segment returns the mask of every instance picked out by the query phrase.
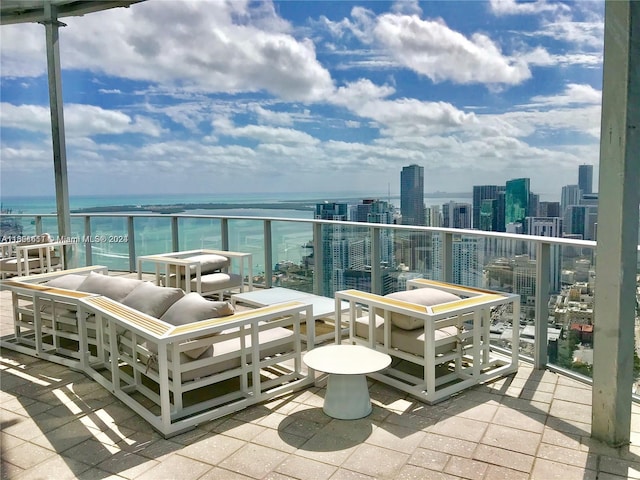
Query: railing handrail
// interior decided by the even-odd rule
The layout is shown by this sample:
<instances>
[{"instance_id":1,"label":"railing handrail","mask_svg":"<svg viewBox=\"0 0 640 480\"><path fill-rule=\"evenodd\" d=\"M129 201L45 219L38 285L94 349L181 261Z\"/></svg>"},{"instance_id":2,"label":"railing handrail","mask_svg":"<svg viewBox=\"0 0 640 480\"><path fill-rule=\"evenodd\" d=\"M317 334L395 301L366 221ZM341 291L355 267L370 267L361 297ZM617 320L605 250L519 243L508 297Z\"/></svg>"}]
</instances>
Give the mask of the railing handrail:
<instances>
[{"instance_id":1,"label":"railing handrail","mask_svg":"<svg viewBox=\"0 0 640 480\"><path fill-rule=\"evenodd\" d=\"M554 245L588 247L596 248L597 242L593 240L584 240L560 237L539 236L524 234L467 229L395 224L388 224L374 223L304 218L277 217L230 215L172 213L174 214L151 213L107 212L88 212L86 213L73 213L69 215L73 218L100 217L145 218L183 218L229 220L239 220L285 222L320 224L339 224L345 226L361 227L390 228L396 230L420 231L436 233L447 233L457 235L469 235L479 237L498 238L534 242L541 242ZM10 213L11 217L42 218L57 218L55 213L48 214L28 213ZM637 250L640 251L640 243Z\"/></svg>"}]
</instances>

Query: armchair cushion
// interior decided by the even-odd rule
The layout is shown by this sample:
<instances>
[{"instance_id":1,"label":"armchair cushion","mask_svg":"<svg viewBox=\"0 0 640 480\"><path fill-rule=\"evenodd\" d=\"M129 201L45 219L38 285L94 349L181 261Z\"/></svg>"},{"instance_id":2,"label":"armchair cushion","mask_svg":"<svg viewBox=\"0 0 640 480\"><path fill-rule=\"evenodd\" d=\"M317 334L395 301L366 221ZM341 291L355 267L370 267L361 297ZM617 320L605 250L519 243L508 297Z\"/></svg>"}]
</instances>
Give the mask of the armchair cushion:
<instances>
[{"instance_id":1,"label":"armchair cushion","mask_svg":"<svg viewBox=\"0 0 640 480\"><path fill-rule=\"evenodd\" d=\"M161 318L170 307L185 295L182 289L157 286L150 282L144 282L132 290L122 301L123 304L156 318Z\"/></svg>"},{"instance_id":2,"label":"armchair cushion","mask_svg":"<svg viewBox=\"0 0 640 480\"><path fill-rule=\"evenodd\" d=\"M460 296L434 288L418 288L389 294L385 297L426 306L431 306L454 301L460 300ZM391 312L391 323L398 328L405 330L414 330L423 327L423 321L412 316Z\"/></svg>"},{"instance_id":3,"label":"armchair cushion","mask_svg":"<svg viewBox=\"0 0 640 480\"><path fill-rule=\"evenodd\" d=\"M200 263L201 273L203 275L220 271L229 266L230 260L225 256L214 254L202 254L200 255L195 255L188 257L186 257L182 260L187 260ZM194 265L190 267L190 276L196 275L196 266ZM171 266L171 273L176 273L176 267ZM182 267L179 272L181 277L184 275L184 270Z\"/></svg>"},{"instance_id":4,"label":"armchair cushion","mask_svg":"<svg viewBox=\"0 0 640 480\"><path fill-rule=\"evenodd\" d=\"M121 303L124 298L136 287L144 282L141 280L111 276L90 272L83 282L78 286L77 290L84 292L100 294Z\"/></svg>"}]
</instances>

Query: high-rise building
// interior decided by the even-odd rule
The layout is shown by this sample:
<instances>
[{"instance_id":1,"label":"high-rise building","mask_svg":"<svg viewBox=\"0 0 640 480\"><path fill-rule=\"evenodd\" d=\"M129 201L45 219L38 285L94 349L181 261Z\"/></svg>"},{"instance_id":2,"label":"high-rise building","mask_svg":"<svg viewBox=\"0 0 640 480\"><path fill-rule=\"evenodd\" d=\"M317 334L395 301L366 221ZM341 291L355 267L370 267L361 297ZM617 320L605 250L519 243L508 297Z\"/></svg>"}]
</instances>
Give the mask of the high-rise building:
<instances>
[{"instance_id":1,"label":"high-rise building","mask_svg":"<svg viewBox=\"0 0 640 480\"><path fill-rule=\"evenodd\" d=\"M426 225L433 227L442 227L443 225L442 215L440 205L432 205L426 209Z\"/></svg>"},{"instance_id":2,"label":"high-rise building","mask_svg":"<svg viewBox=\"0 0 640 480\"><path fill-rule=\"evenodd\" d=\"M569 205L566 210L564 217L564 234L580 235L582 239L587 239L589 233L588 230L588 220L589 206L575 205Z\"/></svg>"},{"instance_id":3,"label":"high-rise building","mask_svg":"<svg viewBox=\"0 0 640 480\"><path fill-rule=\"evenodd\" d=\"M580 189L578 185L567 185L562 187L561 200L561 216L565 216L568 207L572 205L580 205Z\"/></svg>"},{"instance_id":4,"label":"high-rise building","mask_svg":"<svg viewBox=\"0 0 640 480\"><path fill-rule=\"evenodd\" d=\"M498 222L497 199L484 199L482 202L480 212L479 222L476 228L485 231L498 231Z\"/></svg>"},{"instance_id":5,"label":"high-rise building","mask_svg":"<svg viewBox=\"0 0 640 480\"><path fill-rule=\"evenodd\" d=\"M323 203L316 204L315 215L315 219L346 221L347 220L348 208L347 204L342 202L325 202Z\"/></svg>"},{"instance_id":6,"label":"high-rise building","mask_svg":"<svg viewBox=\"0 0 640 480\"><path fill-rule=\"evenodd\" d=\"M593 165L584 164L579 166L578 177L578 185L583 194L589 194L593 193Z\"/></svg>"},{"instance_id":7,"label":"high-rise building","mask_svg":"<svg viewBox=\"0 0 640 480\"><path fill-rule=\"evenodd\" d=\"M425 225L424 188L424 167L415 164L403 167L401 174L401 192L400 192L402 224L420 226Z\"/></svg>"},{"instance_id":8,"label":"high-rise building","mask_svg":"<svg viewBox=\"0 0 640 480\"><path fill-rule=\"evenodd\" d=\"M538 217L561 217L560 208L560 202L540 202L538 208Z\"/></svg>"},{"instance_id":9,"label":"high-rise building","mask_svg":"<svg viewBox=\"0 0 640 480\"><path fill-rule=\"evenodd\" d=\"M497 199L498 192L504 191L504 186L492 185L480 185L478 186L473 186L473 207L472 228L477 229L483 229L480 225L480 218L483 201L488 200Z\"/></svg>"},{"instance_id":10,"label":"high-rise building","mask_svg":"<svg viewBox=\"0 0 640 480\"><path fill-rule=\"evenodd\" d=\"M470 229L472 220L472 205L467 203L460 203L452 201L442 205L443 217L443 226L446 228L457 228Z\"/></svg>"},{"instance_id":11,"label":"high-rise building","mask_svg":"<svg viewBox=\"0 0 640 480\"><path fill-rule=\"evenodd\" d=\"M452 244L453 252L453 283L456 284L474 287L483 287L483 270L479 260L479 254L482 249L483 239L479 238L462 235L454 235Z\"/></svg>"},{"instance_id":12,"label":"high-rise building","mask_svg":"<svg viewBox=\"0 0 640 480\"><path fill-rule=\"evenodd\" d=\"M529 214L530 190L530 178L519 178L510 180L506 182L505 195L505 225L518 223L522 224L524 220Z\"/></svg>"}]
</instances>

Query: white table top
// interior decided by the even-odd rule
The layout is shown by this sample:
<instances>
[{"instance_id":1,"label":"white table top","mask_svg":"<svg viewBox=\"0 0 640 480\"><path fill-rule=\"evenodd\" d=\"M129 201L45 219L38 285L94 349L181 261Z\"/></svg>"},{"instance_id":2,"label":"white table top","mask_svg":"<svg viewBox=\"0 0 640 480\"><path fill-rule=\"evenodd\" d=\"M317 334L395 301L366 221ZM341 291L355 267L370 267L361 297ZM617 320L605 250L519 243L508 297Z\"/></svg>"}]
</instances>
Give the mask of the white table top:
<instances>
[{"instance_id":1,"label":"white table top","mask_svg":"<svg viewBox=\"0 0 640 480\"><path fill-rule=\"evenodd\" d=\"M357 345L329 345L313 349L304 355L303 359L304 363L312 369L331 374L354 375L372 373L382 370L390 365L392 358L388 355L366 347Z\"/></svg>"}]
</instances>

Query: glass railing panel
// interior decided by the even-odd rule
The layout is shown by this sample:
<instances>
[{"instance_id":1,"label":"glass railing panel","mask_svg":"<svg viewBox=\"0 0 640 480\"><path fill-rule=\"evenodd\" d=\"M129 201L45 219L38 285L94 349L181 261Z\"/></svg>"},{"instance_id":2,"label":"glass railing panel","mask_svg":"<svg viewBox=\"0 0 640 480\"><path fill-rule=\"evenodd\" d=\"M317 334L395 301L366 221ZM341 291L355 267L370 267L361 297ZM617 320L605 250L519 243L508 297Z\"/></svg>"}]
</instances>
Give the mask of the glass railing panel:
<instances>
[{"instance_id":1,"label":"glass railing panel","mask_svg":"<svg viewBox=\"0 0 640 480\"><path fill-rule=\"evenodd\" d=\"M466 276L470 286L478 286L500 292L520 294L520 318L514 318L514 312L510 307L495 309L492 313L490 331L492 345L510 350L515 347L510 342L513 327L520 330L520 344L516 347L523 356L533 359L535 348L535 300L537 280L536 275L536 243L501 237L482 237L471 243L478 256L477 267L470 273L464 272L464 265L471 263L466 260L456 266L456 248L470 250L468 243L465 248L464 243L457 248L454 240L454 278L457 268L462 276ZM480 268L482 278L480 286ZM469 255L463 251L461 255Z\"/></svg>"},{"instance_id":2,"label":"glass railing panel","mask_svg":"<svg viewBox=\"0 0 640 480\"><path fill-rule=\"evenodd\" d=\"M171 217L134 217L134 236L136 257L147 255L173 252L171 224ZM143 272L155 272L155 266L146 262L142 262L142 268Z\"/></svg>"},{"instance_id":3,"label":"glass railing panel","mask_svg":"<svg viewBox=\"0 0 640 480\"><path fill-rule=\"evenodd\" d=\"M234 251L252 254L254 282L257 285L265 285L265 255L264 248L265 244L264 233L264 221L251 219L230 219L228 222L229 250ZM231 273L239 273L235 271Z\"/></svg>"},{"instance_id":4,"label":"glass railing panel","mask_svg":"<svg viewBox=\"0 0 640 480\"><path fill-rule=\"evenodd\" d=\"M370 228L366 226L356 226L336 223L334 224L323 224L321 230L320 247L322 251L320 256L316 255L316 259L321 258L322 264L319 269L321 273L317 280L320 284L320 290L326 297L333 297L336 291L348 289L354 289L371 292L372 281L371 274L371 241Z\"/></svg>"},{"instance_id":5,"label":"glass railing panel","mask_svg":"<svg viewBox=\"0 0 640 480\"><path fill-rule=\"evenodd\" d=\"M208 249L221 250L223 244L221 232L221 220L216 218L187 218L178 218L179 246L181 251L189 250Z\"/></svg>"},{"instance_id":6,"label":"glass railing panel","mask_svg":"<svg viewBox=\"0 0 640 480\"><path fill-rule=\"evenodd\" d=\"M272 221L271 226L272 239L273 279L273 286L283 287L313 294L314 269L313 264L313 228L311 223L278 221Z\"/></svg>"},{"instance_id":7,"label":"glass railing panel","mask_svg":"<svg viewBox=\"0 0 640 480\"><path fill-rule=\"evenodd\" d=\"M127 216L91 216L91 235L84 240L89 242L91 246L92 263L95 265L102 265L107 266L110 270L125 271L129 271L129 244L127 220Z\"/></svg>"},{"instance_id":8,"label":"glass railing panel","mask_svg":"<svg viewBox=\"0 0 640 480\"><path fill-rule=\"evenodd\" d=\"M388 261L388 266L383 272L383 294L406 290L406 281L416 278L424 278L436 280L442 280L442 251L443 235L437 232L430 232L413 230L385 228L381 232L380 243L381 261L384 266Z\"/></svg>"},{"instance_id":9,"label":"glass railing panel","mask_svg":"<svg viewBox=\"0 0 640 480\"><path fill-rule=\"evenodd\" d=\"M595 293L595 247L575 246L563 246L558 248L559 252L557 260L559 267L557 286L550 297L549 308L549 340L548 353L549 363L589 377L592 377L593 354L594 297Z\"/></svg>"}]
</instances>

